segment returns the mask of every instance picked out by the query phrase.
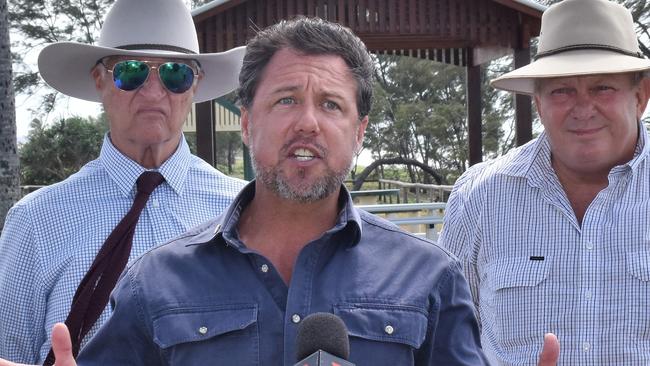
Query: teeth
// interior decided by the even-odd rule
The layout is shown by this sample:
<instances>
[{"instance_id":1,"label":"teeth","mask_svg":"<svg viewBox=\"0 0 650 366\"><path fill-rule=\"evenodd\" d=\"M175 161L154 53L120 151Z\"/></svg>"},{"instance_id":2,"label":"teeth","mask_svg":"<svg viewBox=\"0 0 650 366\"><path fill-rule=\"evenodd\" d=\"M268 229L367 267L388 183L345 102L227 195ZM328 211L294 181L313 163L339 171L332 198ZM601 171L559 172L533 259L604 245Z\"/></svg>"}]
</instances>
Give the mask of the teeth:
<instances>
[{"instance_id":1,"label":"teeth","mask_svg":"<svg viewBox=\"0 0 650 366\"><path fill-rule=\"evenodd\" d=\"M306 161L310 160L314 158L314 154L310 151L306 149L297 149L294 153L295 158L300 161Z\"/></svg>"}]
</instances>

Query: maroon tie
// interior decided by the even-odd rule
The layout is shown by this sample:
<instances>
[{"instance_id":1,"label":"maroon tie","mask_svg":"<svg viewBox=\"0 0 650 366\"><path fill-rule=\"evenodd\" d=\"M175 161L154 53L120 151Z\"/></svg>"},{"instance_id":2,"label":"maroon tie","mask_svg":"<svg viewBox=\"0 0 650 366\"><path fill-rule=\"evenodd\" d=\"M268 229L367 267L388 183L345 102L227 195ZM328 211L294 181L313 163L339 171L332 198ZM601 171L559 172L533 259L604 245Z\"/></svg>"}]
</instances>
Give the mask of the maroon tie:
<instances>
[{"instance_id":1,"label":"maroon tie","mask_svg":"<svg viewBox=\"0 0 650 366\"><path fill-rule=\"evenodd\" d=\"M110 295L126 265L131 251L133 237L140 214L153 190L165 180L159 172L148 171L141 174L137 181L137 194L131 208L107 238L91 266L79 285L74 295L70 312L65 322L71 334L73 354L75 358L78 354L82 340L102 313L108 302ZM54 364L55 358L51 348L43 366L50 366Z\"/></svg>"}]
</instances>

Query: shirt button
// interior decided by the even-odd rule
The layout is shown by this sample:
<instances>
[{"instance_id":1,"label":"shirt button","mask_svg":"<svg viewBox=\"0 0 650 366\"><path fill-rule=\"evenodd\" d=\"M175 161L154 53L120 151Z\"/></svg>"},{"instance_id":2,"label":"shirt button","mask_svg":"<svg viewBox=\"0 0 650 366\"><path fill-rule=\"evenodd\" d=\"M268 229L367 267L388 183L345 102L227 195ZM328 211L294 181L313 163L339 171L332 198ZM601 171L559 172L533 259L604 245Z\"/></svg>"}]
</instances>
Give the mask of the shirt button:
<instances>
[{"instance_id":1,"label":"shirt button","mask_svg":"<svg viewBox=\"0 0 650 366\"><path fill-rule=\"evenodd\" d=\"M158 199L154 199L156 198L152 199L152 206L155 208L159 207L159 203Z\"/></svg>"},{"instance_id":2,"label":"shirt button","mask_svg":"<svg viewBox=\"0 0 650 366\"><path fill-rule=\"evenodd\" d=\"M585 293L585 297L588 301L589 300L592 298L592 292L589 290L588 289Z\"/></svg>"},{"instance_id":3,"label":"shirt button","mask_svg":"<svg viewBox=\"0 0 650 366\"><path fill-rule=\"evenodd\" d=\"M203 326L198 329L198 330L201 335L205 335L208 331L208 328L204 326Z\"/></svg>"},{"instance_id":4,"label":"shirt button","mask_svg":"<svg viewBox=\"0 0 650 366\"><path fill-rule=\"evenodd\" d=\"M301 317L297 314L293 314L292 317L292 322L296 324L300 322L301 321Z\"/></svg>"},{"instance_id":5,"label":"shirt button","mask_svg":"<svg viewBox=\"0 0 650 366\"><path fill-rule=\"evenodd\" d=\"M386 325L384 329L385 333L389 335L393 334L394 330L394 328L390 325Z\"/></svg>"},{"instance_id":6,"label":"shirt button","mask_svg":"<svg viewBox=\"0 0 650 366\"><path fill-rule=\"evenodd\" d=\"M269 266L267 264L263 264L261 267L261 270L263 273L267 273L269 269Z\"/></svg>"},{"instance_id":7,"label":"shirt button","mask_svg":"<svg viewBox=\"0 0 650 366\"><path fill-rule=\"evenodd\" d=\"M589 351L591 347L590 343L588 342L583 342L582 345L582 350L585 352L589 352Z\"/></svg>"},{"instance_id":8,"label":"shirt button","mask_svg":"<svg viewBox=\"0 0 650 366\"><path fill-rule=\"evenodd\" d=\"M590 250L593 249L593 243L589 241L588 240L585 244L585 247Z\"/></svg>"}]
</instances>

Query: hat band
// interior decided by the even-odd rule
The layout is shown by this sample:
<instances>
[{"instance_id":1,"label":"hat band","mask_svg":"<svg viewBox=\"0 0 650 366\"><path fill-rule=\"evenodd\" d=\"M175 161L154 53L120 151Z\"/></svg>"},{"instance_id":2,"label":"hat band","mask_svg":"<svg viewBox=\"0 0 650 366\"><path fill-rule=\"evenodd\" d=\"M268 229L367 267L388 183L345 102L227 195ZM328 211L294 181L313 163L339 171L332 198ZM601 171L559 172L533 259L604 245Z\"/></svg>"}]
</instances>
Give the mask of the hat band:
<instances>
[{"instance_id":1,"label":"hat band","mask_svg":"<svg viewBox=\"0 0 650 366\"><path fill-rule=\"evenodd\" d=\"M644 58L640 52L631 52L617 47L599 44L578 44L574 45L566 46L546 51L537 53L534 58L534 61L544 57L564 52L576 50L605 50L614 52L622 54L629 56L640 58Z\"/></svg>"},{"instance_id":2,"label":"hat band","mask_svg":"<svg viewBox=\"0 0 650 366\"><path fill-rule=\"evenodd\" d=\"M118 46L114 48L126 50L155 50L170 51L187 54L196 54L196 52L180 47L170 45L158 44L133 44L129 45Z\"/></svg>"}]
</instances>

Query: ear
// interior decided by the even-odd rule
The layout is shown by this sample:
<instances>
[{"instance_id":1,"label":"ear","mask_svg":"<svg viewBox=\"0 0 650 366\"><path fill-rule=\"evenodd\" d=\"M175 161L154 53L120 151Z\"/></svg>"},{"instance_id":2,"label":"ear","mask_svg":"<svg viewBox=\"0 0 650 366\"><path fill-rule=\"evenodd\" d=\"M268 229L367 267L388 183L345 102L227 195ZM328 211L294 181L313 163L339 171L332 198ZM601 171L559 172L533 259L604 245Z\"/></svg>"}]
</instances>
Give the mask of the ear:
<instances>
[{"instance_id":1,"label":"ear","mask_svg":"<svg viewBox=\"0 0 650 366\"><path fill-rule=\"evenodd\" d=\"M650 98L650 78L644 76L637 87L636 95L637 99L637 120L640 120L642 117L646 108L648 101L649 96Z\"/></svg>"},{"instance_id":2,"label":"ear","mask_svg":"<svg viewBox=\"0 0 650 366\"><path fill-rule=\"evenodd\" d=\"M362 119L359 123L356 136L356 149L357 153L362 146L365 133L369 120L367 115L362 118Z\"/></svg>"},{"instance_id":3,"label":"ear","mask_svg":"<svg viewBox=\"0 0 650 366\"><path fill-rule=\"evenodd\" d=\"M105 70L103 66L99 64L96 64L91 71L91 76L93 77L96 89L100 93L104 86L104 75L106 74Z\"/></svg>"},{"instance_id":4,"label":"ear","mask_svg":"<svg viewBox=\"0 0 650 366\"><path fill-rule=\"evenodd\" d=\"M544 120L543 119L541 104L541 99L540 97L536 92L533 97L534 104L537 112L540 118L540 120Z\"/></svg>"},{"instance_id":5,"label":"ear","mask_svg":"<svg viewBox=\"0 0 650 366\"><path fill-rule=\"evenodd\" d=\"M241 116L240 120L241 124L241 132L242 142L247 146L249 146L249 127L250 117L249 112L244 106L240 107Z\"/></svg>"},{"instance_id":6,"label":"ear","mask_svg":"<svg viewBox=\"0 0 650 366\"><path fill-rule=\"evenodd\" d=\"M202 80L204 76L204 74L203 70L200 70L192 87L192 91L193 95L196 94L199 84Z\"/></svg>"}]
</instances>

